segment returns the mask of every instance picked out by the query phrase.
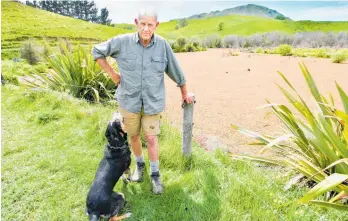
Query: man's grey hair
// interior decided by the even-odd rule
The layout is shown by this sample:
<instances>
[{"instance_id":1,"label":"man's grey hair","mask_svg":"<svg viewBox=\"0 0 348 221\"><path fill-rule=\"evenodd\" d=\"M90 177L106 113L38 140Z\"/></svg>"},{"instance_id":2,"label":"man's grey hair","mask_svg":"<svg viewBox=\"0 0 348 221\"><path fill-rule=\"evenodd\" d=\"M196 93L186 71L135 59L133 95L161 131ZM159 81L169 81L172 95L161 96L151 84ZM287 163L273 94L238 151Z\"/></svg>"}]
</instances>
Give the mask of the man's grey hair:
<instances>
[{"instance_id":1,"label":"man's grey hair","mask_svg":"<svg viewBox=\"0 0 348 221\"><path fill-rule=\"evenodd\" d=\"M138 16L138 20L139 19L144 16L148 16L155 17L156 22L158 19L158 15L157 11L154 8L150 7L146 7L148 8L143 8L139 10Z\"/></svg>"}]
</instances>

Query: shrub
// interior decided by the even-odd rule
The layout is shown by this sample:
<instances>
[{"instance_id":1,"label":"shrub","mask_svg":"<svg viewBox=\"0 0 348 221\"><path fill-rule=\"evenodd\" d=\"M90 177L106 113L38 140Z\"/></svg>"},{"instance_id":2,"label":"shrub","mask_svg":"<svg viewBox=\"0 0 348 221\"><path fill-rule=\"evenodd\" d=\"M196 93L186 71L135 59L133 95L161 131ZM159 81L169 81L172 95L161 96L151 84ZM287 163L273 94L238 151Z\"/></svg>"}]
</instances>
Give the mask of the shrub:
<instances>
[{"instance_id":1,"label":"shrub","mask_svg":"<svg viewBox=\"0 0 348 221\"><path fill-rule=\"evenodd\" d=\"M347 147L348 139L348 96L336 82L337 89L341 98L344 110L337 109L334 105L334 102L329 103L327 98L320 94L313 78L303 63L300 66L308 86L308 87L317 103L318 110L316 114L309 107L293 86L283 74L279 73L291 90L278 86L289 102L294 107L290 108L282 104L274 104L269 102L265 107L270 107L276 116L282 121L285 126L282 134L278 138L256 133L240 127L236 125L232 125L233 128L258 140L254 145L264 146L261 152L273 149L278 156L264 157L242 156L233 156L236 158L261 162L284 166L292 169L303 178L316 184L299 202L310 203L348 211L348 207L343 205L342 200L348 188L348 151ZM329 202L314 200L327 192L331 193L326 195ZM293 114L292 109L298 112Z\"/></svg>"},{"instance_id":2,"label":"shrub","mask_svg":"<svg viewBox=\"0 0 348 221\"><path fill-rule=\"evenodd\" d=\"M218 27L218 31L222 31L224 28L224 22L219 22Z\"/></svg>"},{"instance_id":3,"label":"shrub","mask_svg":"<svg viewBox=\"0 0 348 221\"><path fill-rule=\"evenodd\" d=\"M176 41L172 46L172 48L175 53L180 52L180 48L177 43Z\"/></svg>"},{"instance_id":4,"label":"shrub","mask_svg":"<svg viewBox=\"0 0 348 221\"><path fill-rule=\"evenodd\" d=\"M194 44L189 44L187 45L186 46L185 51L190 52L195 52L196 50L196 48L192 45Z\"/></svg>"},{"instance_id":5,"label":"shrub","mask_svg":"<svg viewBox=\"0 0 348 221\"><path fill-rule=\"evenodd\" d=\"M285 16L281 15L277 15L275 18L275 19L280 20L284 20L287 18Z\"/></svg>"},{"instance_id":6,"label":"shrub","mask_svg":"<svg viewBox=\"0 0 348 221\"><path fill-rule=\"evenodd\" d=\"M184 37L181 37L177 38L176 42L179 48L184 48L187 42L185 38Z\"/></svg>"},{"instance_id":7,"label":"shrub","mask_svg":"<svg viewBox=\"0 0 348 221\"><path fill-rule=\"evenodd\" d=\"M193 46L198 48L199 46L200 48L200 43L197 41L193 41L192 44Z\"/></svg>"},{"instance_id":8,"label":"shrub","mask_svg":"<svg viewBox=\"0 0 348 221\"><path fill-rule=\"evenodd\" d=\"M47 41L45 40L43 43L44 48L43 51L43 55L46 57L50 56L52 54L52 50Z\"/></svg>"},{"instance_id":9,"label":"shrub","mask_svg":"<svg viewBox=\"0 0 348 221\"><path fill-rule=\"evenodd\" d=\"M262 48L259 47L254 51L257 53L262 53L263 55L264 51Z\"/></svg>"},{"instance_id":10,"label":"shrub","mask_svg":"<svg viewBox=\"0 0 348 221\"><path fill-rule=\"evenodd\" d=\"M342 52L339 51L337 52L334 54L333 54L331 58L333 63L343 63L347 58L347 56Z\"/></svg>"},{"instance_id":11,"label":"shrub","mask_svg":"<svg viewBox=\"0 0 348 221\"><path fill-rule=\"evenodd\" d=\"M203 40L203 45L204 47L213 48L219 48L223 47L223 45L221 37L218 35L208 35L210 36L206 36Z\"/></svg>"},{"instance_id":12,"label":"shrub","mask_svg":"<svg viewBox=\"0 0 348 221\"><path fill-rule=\"evenodd\" d=\"M72 45L70 41L66 39L60 39L58 43L58 46L61 54L66 54L72 52Z\"/></svg>"},{"instance_id":13,"label":"shrub","mask_svg":"<svg viewBox=\"0 0 348 221\"><path fill-rule=\"evenodd\" d=\"M41 87L63 92L68 92L74 96L79 98L83 98L89 101L98 102L111 99L115 88L115 85L109 76L101 70L100 66L96 64L89 50L88 53L82 46L78 45L75 52L67 50L68 46L63 42L61 45L63 52L58 53L46 58L46 62L48 62L52 69L49 73L40 73L36 72L30 75L28 79L24 78L27 86L36 88Z\"/></svg>"},{"instance_id":14,"label":"shrub","mask_svg":"<svg viewBox=\"0 0 348 221\"><path fill-rule=\"evenodd\" d=\"M225 39L223 41L225 46L234 48L238 48L240 47L239 42L239 36L235 35L229 35L223 38Z\"/></svg>"},{"instance_id":15,"label":"shrub","mask_svg":"<svg viewBox=\"0 0 348 221\"><path fill-rule=\"evenodd\" d=\"M173 50L174 48L175 41L173 40L168 40L168 44L170 45Z\"/></svg>"},{"instance_id":16,"label":"shrub","mask_svg":"<svg viewBox=\"0 0 348 221\"><path fill-rule=\"evenodd\" d=\"M188 24L188 20L185 18L178 21L178 26L181 28L186 27Z\"/></svg>"},{"instance_id":17,"label":"shrub","mask_svg":"<svg viewBox=\"0 0 348 221\"><path fill-rule=\"evenodd\" d=\"M330 57L326 49L318 49L316 53L315 52L315 57L320 58L329 58Z\"/></svg>"},{"instance_id":18,"label":"shrub","mask_svg":"<svg viewBox=\"0 0 348 221\"><path fill-rule=\"evenodd\" d=\"M283 44L285 45L280 45L278 48L278 53L283 56L287 56L291 55L291 46L289 45Z\"/></svg>"},{"instance_id":19,"label":"shrub","mask_svg":"<svg viewBox=\"0 0 348 221\"><path fill-rule=\"evenodd\" d=\"M39 55L40 53L39 48L37 45L33 40L28 40L30 41L25 42L22 48L21 49L21 58L25 59L29 64L33 65L38 63L39 61Z\"/></svg>"}]
</instances>

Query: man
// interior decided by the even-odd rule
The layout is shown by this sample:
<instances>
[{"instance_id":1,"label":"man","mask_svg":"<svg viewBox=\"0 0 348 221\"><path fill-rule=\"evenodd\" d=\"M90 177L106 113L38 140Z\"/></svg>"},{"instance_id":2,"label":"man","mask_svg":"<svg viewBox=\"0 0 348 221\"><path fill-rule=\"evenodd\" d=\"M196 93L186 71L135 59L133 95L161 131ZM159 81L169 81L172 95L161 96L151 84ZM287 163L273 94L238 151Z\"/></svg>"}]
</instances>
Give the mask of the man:
<instances>
[{"instance_id":1,"label":"man","mask_svg":"<svg viewBox=\"0 0 348 221\"><path fill-rule=\"evenodd\" d=\"M163 186L160 180L159 165L159 150L157 137L160 132L160 113L165 109L165 98L164 71L180 88L183 102L192 103L192 99L188 94L186 87L186 81L182 71L169 44L160 36L154 33L159 24L156 11L147 9L140 12L135 22L137 29L136 33L122 35L114 37L105 42L94 46L92 52L94 58L104 71L109 74L114 83L118 86L116 94L120 112L124 119L125 128L130 138L130 142L136 161L136 171L130 176L130 181L141 182L143 178L145 166L140 137L140 128L143 130L147 144L148 154L150 161L150 172L153 194L161 194L163 191ZM116 72L107 62L105 57L110 56L116 59L119 68L120 74Z\"/></svg>"}]
</instances>

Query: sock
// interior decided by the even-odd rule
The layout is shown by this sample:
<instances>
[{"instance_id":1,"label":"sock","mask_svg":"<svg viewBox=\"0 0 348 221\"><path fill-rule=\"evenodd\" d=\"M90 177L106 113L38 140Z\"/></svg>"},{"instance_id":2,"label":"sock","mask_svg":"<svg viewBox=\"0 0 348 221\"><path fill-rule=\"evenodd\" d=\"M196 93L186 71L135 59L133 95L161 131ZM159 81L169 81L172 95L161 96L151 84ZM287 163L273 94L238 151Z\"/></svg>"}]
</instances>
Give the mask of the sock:
<instances>
[{"instance_id":1,"label":"sock","mask_svg":"<svg viewBox=\"0 0 348 221\"><path fill-rule=\"evenodd\" d=\"M144 163L144 156L143 155L137 156L139 157L135 156L135 158L136 162L143 163Z\"/></svg>"},{"instance_id":2,"label":"sock","mask_svg":"<svg viewBox=\"0 0 348 221\"><path fill-rule=\"evenodd\" d=\"M155 161L150 161L150 172L151 174L155 172L159 172L159 160Z\"/></svg>"}]
</instances>

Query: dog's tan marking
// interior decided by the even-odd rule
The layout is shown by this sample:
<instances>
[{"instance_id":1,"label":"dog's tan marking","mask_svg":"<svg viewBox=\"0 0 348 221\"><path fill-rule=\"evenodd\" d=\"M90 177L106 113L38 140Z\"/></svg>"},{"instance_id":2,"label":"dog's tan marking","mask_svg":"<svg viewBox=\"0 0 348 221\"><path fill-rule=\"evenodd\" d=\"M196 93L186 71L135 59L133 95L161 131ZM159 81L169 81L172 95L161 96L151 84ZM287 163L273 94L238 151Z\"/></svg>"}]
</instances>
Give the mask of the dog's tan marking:
<instances>
[{"instance_id":1,"label":"dog's tan marking","mask_svg":"<svg viewBox=\"0 0 348 221\"><path fill-rule=\"evenodd\" d=\"M110 218L109 221L117 221L125 219L130 217L131 215L131 213L127 213L121 216L117 216L119 217L115 216Z\"/></svg>"}]
</instances>

